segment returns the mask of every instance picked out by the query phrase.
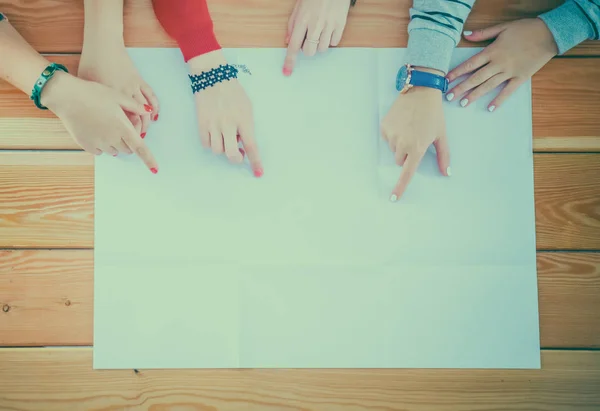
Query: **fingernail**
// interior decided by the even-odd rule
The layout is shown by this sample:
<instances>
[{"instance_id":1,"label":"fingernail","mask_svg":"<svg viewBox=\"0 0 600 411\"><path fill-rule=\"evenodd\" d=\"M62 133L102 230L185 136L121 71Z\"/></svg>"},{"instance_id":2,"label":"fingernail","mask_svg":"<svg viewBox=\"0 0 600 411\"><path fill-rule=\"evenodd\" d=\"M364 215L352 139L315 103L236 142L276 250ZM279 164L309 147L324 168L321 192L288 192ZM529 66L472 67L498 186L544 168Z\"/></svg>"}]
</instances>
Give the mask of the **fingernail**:
<instances>
[{"instance_id":1,"label":"fingernail","mask_svg":"<svg viewBox=\"0 0 600 411\"><path fill-rule=\"evenodd\" d=\"M285 68L284 66L283 71L284 76L290 76L292 74L292 70L286 67Z\"/></svg>"},{"instance_id":2,"label":"fingernail","mask_svg":"<svg viewBox=\"0 0 600 411\"><path fill-rule=\"evenodd\" d=\"M469 36L473 34L473 32L471 31L465 31L462 33L466 36Z\"/></svg>"},{"instance_id":3,"label":"fingernail","mask_svg":"<svg viewBox=\"0 0 600 411\"><path fill-rule=\"evenodd\" d=\"M146 132L142 132L144 133L140 133L142 134L140 135L142 139L144 139L146 135Z\"/></svg>"},{"instance_id":4,"label":"fingernail","mask_svg":"<svg viewBox=\"0 0 600 411\"><path fill-rule=\"evenodd\" d=\"M448 93L446 96L447 101L451 101L453 100L455 95L453 94L455 93Z\"/></svg>"},{"instance_id":5,"label":"fingernail","mask_svg":"<svg viewBox=\"0 0 600 411\"><path fill-rule=\"evenodd\" d=\"M492 105L488 107L488 111L491 112L493 112L494 111L496 107L495 105Z\"/></svg>"},{"instance_id":6,"label":"fingernail","mask_svg":"<svg viewBox=\"0 0 600 411\"><path fill-rule=\"evenodd\" d=\"M113 157L117 157L117 154L113 154Z\"/></svg>"},{"instance_id":7,"label":"fingernail","mask_svg":"<svg viewBox=\"0 0 600 411\"><path fill-rule=\"evenodd\" d=\"M153 174L157 174L158 170L157 168L151 168L150 170Z\"/></svg>"},{"instance_id":8,"label":"fingernail","mask_svg":"<svg viewBox=\"0 0 600 411\"><path fill-rule=\"evenodd\" d=\"M288 35L286 35L285 42L287 44L288 44L290 40L290 36Z\"/></svg>"},{"instance_id":9,"label":"fingernail","mask_svg":"<svg viewBox=\"0 0 600 411\"><path fill-rule=\"evenodd\" d=\"M449 165L446 169L446 174L449 178L452 175L451 168Z\"/></svg>"},{"instance_id":10,"label":"fingernail","mask_svg":"<svg viewBox=\"0 0 600 411\"><path fill-rule=\"evenodd\" d=\"M239 135L238 134L236 138L238 143L239 143L241 139Z\"/></svg>"},{"instance_id":11,"label":"fingernail","mask_svg":"<svg viewBox=\"0 0 600 411\"><path fill-rule=\"evenodd\" d=\"M159 117L159 116L157 113L154 117L154 121L157 121Z\"/></svg>"},{"instance_id":12,"label":"fingernail","mask_svg":"<svg viewBox=\"0 0 600 411\"><path fill-rule=\"evenodd\" d=\"M254 176L258 178L262 177L263 173L264 173L262 168L257 168L259 169L254 170Z\"/></svg>"},{"instance_id":13,"label":"fingernail","mask_svg":"<svg viewBox=\"0 0 600 411\"><path fill-rule=\"evenodd\" d=\"M152 112L153 110L152 106L148 105L149 104L144 104L144 109L148 112Z\"/></svg>"},{"instance_id":14,"label":"fingernail","mask_svg":"<svg viewBox=\"0 0 600 411\"><path fill-rule=\"evenodd\" d=\"M466 105L470 102L469 101L466 97L465 99L463 99L460 101L460 105L463 107L468 106Z\"/></svg>"},{"instance_id":15,"label":"fingernail","mask_svg":"<svg viewBox=\"0 0 600 411\"><path fill-rule=\"evenodd\" d=\"M392 194L390 198L391 203L392 202L396 202L398 198L396 194Z\"/></svg>"}]
</instances>

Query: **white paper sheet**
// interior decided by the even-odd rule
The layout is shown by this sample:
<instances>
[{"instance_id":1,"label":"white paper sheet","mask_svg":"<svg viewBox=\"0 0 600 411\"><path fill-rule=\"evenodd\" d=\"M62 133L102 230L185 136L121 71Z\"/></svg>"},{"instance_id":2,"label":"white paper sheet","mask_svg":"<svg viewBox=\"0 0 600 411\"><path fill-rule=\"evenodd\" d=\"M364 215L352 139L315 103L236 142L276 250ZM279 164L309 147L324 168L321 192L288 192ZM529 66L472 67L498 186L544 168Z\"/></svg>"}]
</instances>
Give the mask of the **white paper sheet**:
<instances>
[{"instance_id":1,"label":"white paper sheet","mask_svg":"<svg viewBox=\"0 0 600 411\"><path fill-rule=\"evenodd\" d=\"M194 103L181 55L177 49L129 49L133 59L161 101L161 119L150 127L146 140L159 162L159 174L151 175L136 157L96 158L94 368L376 367L491 368L540 368L535 246L530 85L522 86L503 108L492 115L485 111L486 98L466 109L453 104L444 104L454 173L450 179L439 175L433 151L427 155L400 203L389 203L389 193L401 171L379 136L379 122L396 96L395 75L405 51L398 49L342 49L300 63L290 79L281 74L284 49L226 49L230 63L244 64L252 74L240 73L240 79L253 103L257 135L265 170L263 179L252 178L247 164L236 167L200 147ZM458 49L454 65L478 50Z\"/></svg>"}]
</instances>

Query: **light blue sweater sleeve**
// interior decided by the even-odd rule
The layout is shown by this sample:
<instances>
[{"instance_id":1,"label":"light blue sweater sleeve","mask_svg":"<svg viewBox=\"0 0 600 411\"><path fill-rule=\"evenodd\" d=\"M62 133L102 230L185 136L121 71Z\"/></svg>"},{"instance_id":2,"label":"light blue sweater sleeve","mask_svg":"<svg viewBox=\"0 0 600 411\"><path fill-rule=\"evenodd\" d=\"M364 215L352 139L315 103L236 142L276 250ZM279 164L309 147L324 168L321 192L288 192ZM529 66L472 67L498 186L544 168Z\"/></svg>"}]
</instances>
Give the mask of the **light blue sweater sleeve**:
<instances>
[{"instance_id":1,"label":"light blue sweater sleeve","mask_svg":"<svg viewBox=\"0 0 600 411\"><path fill-rule=\"evenodd\" d=\"M600 39L600 0L567 0L564 4L538 17L545 22L552 34L558 47L559 54L564 54L565 52L586 40Z\"/></svg>"},{"instance_id":2,"label":"light blue sweater sleeve","mask_svg":"<svg viewBox=\"0 0 600 411\"><path fill-rule=\"evenodd\" d=\"M460 40L464 24L476 0L413 0L413 6L410 10L410 21L408 27L409 37L406 62L412 65L432 68L447 73L449 68L451 57L454 49Z\"/></svg>"}]
</instances>

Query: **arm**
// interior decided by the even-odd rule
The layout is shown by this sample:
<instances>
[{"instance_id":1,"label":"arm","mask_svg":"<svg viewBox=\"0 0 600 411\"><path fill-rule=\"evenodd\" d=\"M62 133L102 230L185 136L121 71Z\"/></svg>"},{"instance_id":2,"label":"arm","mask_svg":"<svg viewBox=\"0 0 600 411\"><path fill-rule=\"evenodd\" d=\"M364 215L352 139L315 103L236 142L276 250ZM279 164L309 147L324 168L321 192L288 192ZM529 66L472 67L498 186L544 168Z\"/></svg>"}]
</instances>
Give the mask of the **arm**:
<instances>
[{"instance_id":1,"label":"arm","mask_svg":"<svg viewBox=\"0 0 600 411\"><path fill-rule=\"evenodd\" d=\"M600 40L600 0L567 0L564 4L538 17L546 24L553 36L558 48L559 54L563 54L570 49L584 41L593 39Z\"/></svg>"},{"instance_id":2,"label":"arm","mask_svg":"<svg viewBox=\"0 0 600 411\"><path fill-rule=\"evenodd\" d=\"M410 22L408 26L409 36L407 55L407 62L414 66L425 67L447 73L453 51L460 39L464 23L471 11L475 0L414 0L410 13Z\"/></svg>"},{"instance_id":3,"label":"arm","mask_svg":"<svg viewBox=\"0 0 600 411\"><path fill-rule=\"evenodd\" d=\"M114 155L127 152L135 152L142 158L150 170L155 173L158 167L154 159L140 139L135 135L135 131L123 111L141 115L147 112L148 108L138 103L129 96L119 94L106 87L99 84L85 81L65 72L57 71L41 91L40 103L56 114L62 121L67 130L75 140L84 150L97 155L104 152ZM0 19L0 77L29 95L36 81L50 62L34 50L9 23L6 19Z\"/></svg>"},{"instance_id":4,"label":"arm","mask_svg":"<svg viewBox=\"0 0 600 411\"><path fill-rule=\"evenodd\" d=\"M93 47L105 43L115 44L124 47L123 32L123 0L84 0L84 49L87 47Z\"/></svg>"},{"instance_id":5,"label":"arm","mask_svg":"<svg viewBox=\"0 0 600 411\"><path fill-rule=\"evenodd\" d=\"M204 147L212 149L213 153L219 155L224 154L234 164L242 163L246 154L255 177L261 177L263 171L254 136L254 127L251 103L243 88L236 78L223 77L218 81L207 88L199 89L193 88L198 115L200 138ZM213 23L205 0L153 0L154 11L163 28L177 42L192 75L204 75L214 70L220 70L227 62L213 31ZM239 144L245 147L240 149Z\"/></svg>"},{"instance_id":6,"label":"arm","mask_svg":"<svg viewBox=\"0 0 600 411\"><path fill-rule=\"evenodd\" d=\"M186 62L195 57L217 50L221 48L215 36L213 29L213 23L205 0L180 0L176 1L168 0L153 0L153 7L158 20L167 33L177 42Z\"/></svg>"},{"instance_id":7,"label":"arm","mask_svg":"<svg viewBox=\"0 0 600 411\"><path fill-rule=\"evenodd\" d=\"M134 65L126 50L124 42L123 6L125 0L84 0L84 42L78 72L79 78L103 84L125 95L132 96L140 103L152 106L153 111L142 116L127 115L138 133L143 139L149 129L150 121L158 119L159 109L159 102L151 88L143 79Z\"/></svg>"},{"instance_id":8,"label":"arm","mask_svg":"<svg viewBox=\"0 0 600 411\"><path fill-rule=\"evenodd\" d=\"M7 20L4 19L0 21L0 55L3 57L0 60L0 77L30 96L34 84L42 72L50 63L50 62L38 53L27 43ZM50 86L55 78L53 78L48 83L42 94L42 102L46 91L50 90ZM56 73L55 77L61 77L65 73Z\"/></svg>"}]
</instances>

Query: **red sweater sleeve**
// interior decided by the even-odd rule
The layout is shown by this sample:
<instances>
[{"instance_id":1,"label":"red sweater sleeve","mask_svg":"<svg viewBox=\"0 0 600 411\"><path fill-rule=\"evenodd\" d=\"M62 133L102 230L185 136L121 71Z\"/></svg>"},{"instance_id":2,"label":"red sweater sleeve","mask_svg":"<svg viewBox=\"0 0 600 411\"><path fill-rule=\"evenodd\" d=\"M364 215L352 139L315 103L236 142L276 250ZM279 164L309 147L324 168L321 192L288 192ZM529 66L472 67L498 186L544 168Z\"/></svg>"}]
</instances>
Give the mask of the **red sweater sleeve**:
<instances>
[{"instance_id":1,"label":"red sweater sleeve","mask_svg":"<svg viewBox=\"0 0 600 411\"><path fill-rule=\"evenodd\" d=\"M213 29L213 23L205 0L153 0L153 7L158 20L165 30L178 44L182 52L186 62L195 57L221 48L215 36Z\"/></svg>"}]
</instances>

